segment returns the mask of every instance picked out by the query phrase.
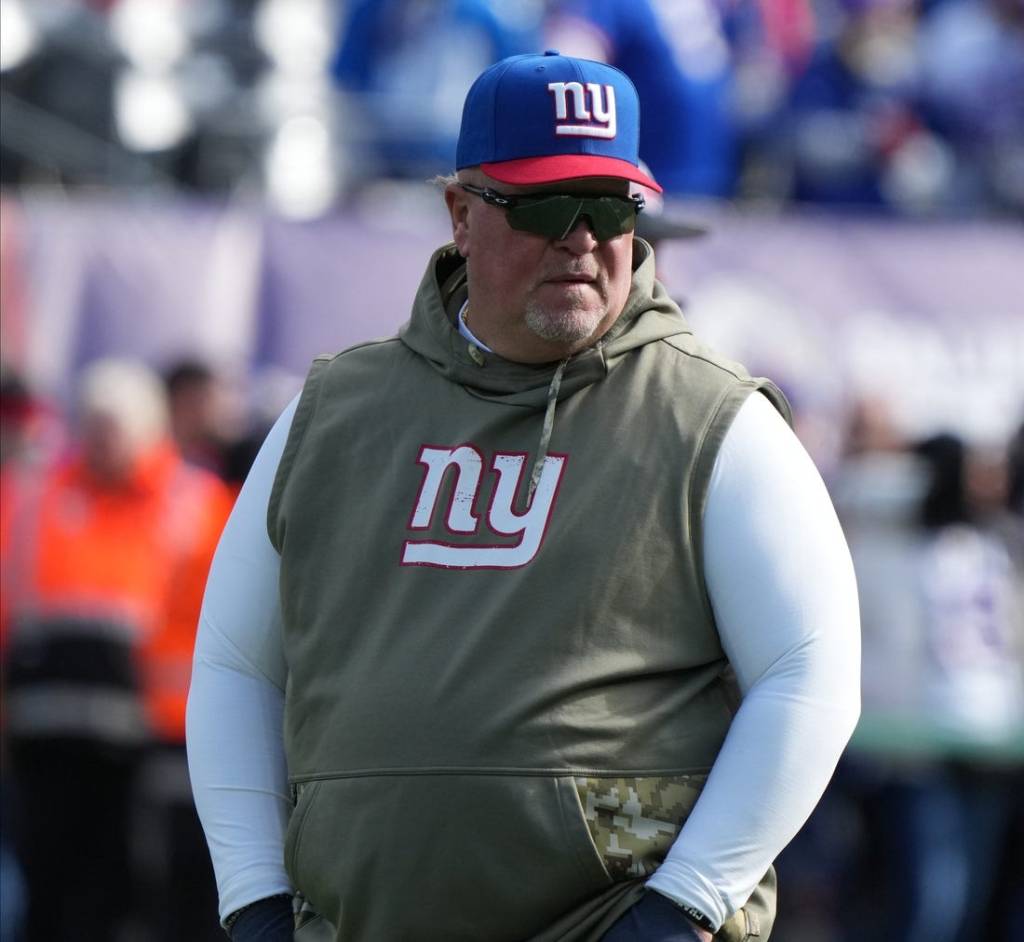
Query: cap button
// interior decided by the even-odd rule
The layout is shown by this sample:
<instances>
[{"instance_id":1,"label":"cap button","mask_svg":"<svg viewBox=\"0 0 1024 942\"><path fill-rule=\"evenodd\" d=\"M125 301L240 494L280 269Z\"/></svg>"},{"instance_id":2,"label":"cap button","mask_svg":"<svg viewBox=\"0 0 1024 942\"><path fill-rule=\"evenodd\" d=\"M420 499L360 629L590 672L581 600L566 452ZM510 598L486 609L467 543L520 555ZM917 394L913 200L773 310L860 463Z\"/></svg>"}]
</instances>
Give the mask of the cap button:
<instances>
[{"instance_id":1,"label":"cap button","mask_svg":"<svg viewBox=\"0 0 1024 942\"><path fill-rule=\"evenodd\" d=\"M549 49L544 52L544 56L559 56L560 52L556 49Z\"/></svg>"}]
</instances>

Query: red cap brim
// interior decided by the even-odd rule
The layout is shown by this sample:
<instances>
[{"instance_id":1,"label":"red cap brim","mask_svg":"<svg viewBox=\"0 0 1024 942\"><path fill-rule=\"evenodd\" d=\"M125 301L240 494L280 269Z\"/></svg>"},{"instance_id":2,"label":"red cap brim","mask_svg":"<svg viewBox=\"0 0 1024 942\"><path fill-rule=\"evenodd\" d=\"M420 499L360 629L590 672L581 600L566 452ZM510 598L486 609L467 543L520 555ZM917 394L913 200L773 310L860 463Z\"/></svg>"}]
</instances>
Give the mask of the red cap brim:
<instances>
[{"instance_id":1,"label":"red cap brim","mask_svg":"<svg viewBox=\"0 0 1024 942\"><path fill-rule=\"evenodd\" d=\"M480 164L481 170L490 177L500 182L515 185L547 184L572 179L594 177L617 178L629 180L661 193L663 188L637 167L625 160L595 155L556 155Z\"/></svg>"}]
</instances>

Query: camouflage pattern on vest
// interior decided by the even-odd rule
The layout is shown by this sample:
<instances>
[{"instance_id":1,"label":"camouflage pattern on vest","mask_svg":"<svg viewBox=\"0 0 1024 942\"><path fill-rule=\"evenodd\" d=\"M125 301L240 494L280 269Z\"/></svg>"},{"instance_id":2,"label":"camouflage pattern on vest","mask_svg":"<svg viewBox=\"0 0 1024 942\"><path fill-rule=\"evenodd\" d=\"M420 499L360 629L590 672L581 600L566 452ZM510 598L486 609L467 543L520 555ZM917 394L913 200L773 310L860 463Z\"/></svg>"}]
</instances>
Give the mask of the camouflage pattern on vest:
<instances>
[{"instance_id":1,"label":"camouflage pattern on vest","mask_svg":"<svg viewBox=\"0 0 1024 942\"><path fill-rule=\"evenodd\" d=\"M652 778L612 779L579 777L575 780L585 818L596 846L609 872L614 879L648 876L653 873L669 849L696 801L706 776L677 776Z\"/></svg>"}]
</instances>

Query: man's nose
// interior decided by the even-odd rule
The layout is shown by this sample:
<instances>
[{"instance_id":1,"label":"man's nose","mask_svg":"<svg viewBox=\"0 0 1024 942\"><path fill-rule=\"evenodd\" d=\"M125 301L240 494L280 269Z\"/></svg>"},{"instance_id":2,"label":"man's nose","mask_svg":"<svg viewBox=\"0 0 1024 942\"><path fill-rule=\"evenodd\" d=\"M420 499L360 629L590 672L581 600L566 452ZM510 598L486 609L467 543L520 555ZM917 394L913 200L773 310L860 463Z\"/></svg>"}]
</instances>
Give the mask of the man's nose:
<instances>
[{"instance_id":1,"label":"man's nose","mask_svg":"<svg viewBox=\"0 0 1024 942\"><path fill-rule=\"evenodd\" d=\"M575 225L565 237L555 241L558 245L564 247L574 255L583 255L594 251L599 243L593 232L591 222L588 216L581 216Z\"/></svg>"}]
</instances>

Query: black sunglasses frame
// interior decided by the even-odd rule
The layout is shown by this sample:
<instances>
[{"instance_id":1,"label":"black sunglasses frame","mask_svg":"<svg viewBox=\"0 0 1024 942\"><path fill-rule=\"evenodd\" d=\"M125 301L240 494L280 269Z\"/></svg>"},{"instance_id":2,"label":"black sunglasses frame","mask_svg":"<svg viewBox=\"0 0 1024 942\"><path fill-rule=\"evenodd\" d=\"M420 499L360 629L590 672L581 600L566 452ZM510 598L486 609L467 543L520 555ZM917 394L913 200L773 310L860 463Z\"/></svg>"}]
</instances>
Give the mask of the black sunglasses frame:
<instances>
[{"instance_id":1,"label":"black sunglasses frame","mask_svg":"<svg viewBox=\"0 0 1024 942\"><path fill-rule=\"evenodd\" d=\"M565 239L573 230L581 218L588 217L596 239L603 241L634 230L637 216L646 205L642 194L623 196L607 194L582 195L553 193L539 193L515 195L501 193L488 187L483 188L464 183L458 183L463 190L479 197L486 203L506 210L506 218L511 228L558 240Z\"/></svg>"}]
</instances>

